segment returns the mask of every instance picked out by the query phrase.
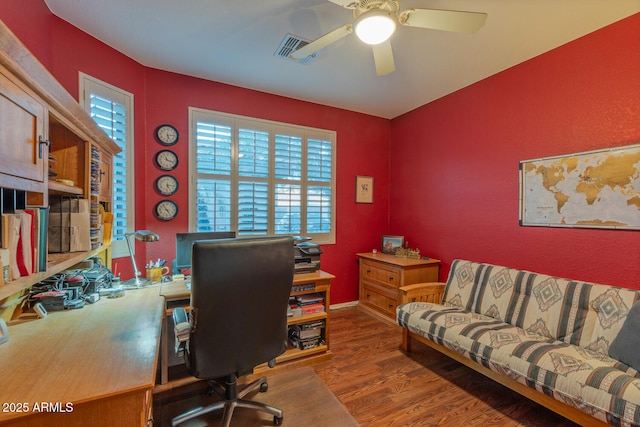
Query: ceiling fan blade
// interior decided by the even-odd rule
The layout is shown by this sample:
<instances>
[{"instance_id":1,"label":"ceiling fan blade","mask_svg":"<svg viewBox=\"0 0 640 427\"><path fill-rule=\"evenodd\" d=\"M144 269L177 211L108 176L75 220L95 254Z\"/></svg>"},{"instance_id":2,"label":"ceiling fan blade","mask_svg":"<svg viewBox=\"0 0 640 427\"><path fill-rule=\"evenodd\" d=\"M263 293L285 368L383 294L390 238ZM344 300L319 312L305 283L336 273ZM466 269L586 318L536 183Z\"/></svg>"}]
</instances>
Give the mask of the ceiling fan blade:
<instances>
[{"instance_id":1,"label":"ceiling fan blade","mask_svg":"<svg viewBox=\"0 0 640 427\"><path fill-rule=\"evenodd\" d=\"M322 36L299 49L291 53L290 57L296 60L302 59L339 40L348 35L352 32L352 24L347 24Z\"/></svg>"},{"instance_id":2,"label":"ceiling fan blade","mask_svg":"<svg viewBox=\"0 0 640 427\"><path fill-rule=\"evenodd\" d=\"M447 31L467 33L472 33L478 31L484 24L487 17L487 13L430 9L409 9L402 11L399 15L399 20L402 25Z\"/></svg>"},{"instance_id":3,"label":"ceiling fan blade","mask_svg":"<svg viewBox=\"0 0 640 427\"><path fill-rule=\"evenodd\" d=\"M390 40L388 38L386 41L377 45L372 46L373 50L374 60L377 75L382 76L390 73L394 71L395 69L394 59Z\"/></svg>"},{"instance_id":4,"label":"ceiling fan blade","mask_svg":"<svg viewBox=\"0 0 640 427\"><path fill-rule=\"evenodd\" d=\"M328 0L331 2L340 6L350 9L354 9L358 8L359 1L355 0Z\"/></svg>"}]
</instances>

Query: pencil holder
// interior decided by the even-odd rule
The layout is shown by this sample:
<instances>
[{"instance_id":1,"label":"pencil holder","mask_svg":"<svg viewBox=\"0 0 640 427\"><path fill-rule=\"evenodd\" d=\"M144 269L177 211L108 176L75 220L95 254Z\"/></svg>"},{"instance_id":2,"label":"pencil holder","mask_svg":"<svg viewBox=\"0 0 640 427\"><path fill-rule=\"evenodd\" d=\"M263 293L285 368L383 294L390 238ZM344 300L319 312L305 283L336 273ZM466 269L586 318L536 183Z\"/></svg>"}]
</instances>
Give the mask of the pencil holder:
<instances>
[{"instance_id":1,"label":"pencil holder","mask_svg":"<svg viewBox=\"0 0 640 427\"><path fill-rule=\"evenodd\" d=\"M162 266L164 267L160 267L146 268L146 278L152 282L153 283L160 283L162 279L162 276L169 273L169 267L167 266Z\"/></svg>"}]
</instances>

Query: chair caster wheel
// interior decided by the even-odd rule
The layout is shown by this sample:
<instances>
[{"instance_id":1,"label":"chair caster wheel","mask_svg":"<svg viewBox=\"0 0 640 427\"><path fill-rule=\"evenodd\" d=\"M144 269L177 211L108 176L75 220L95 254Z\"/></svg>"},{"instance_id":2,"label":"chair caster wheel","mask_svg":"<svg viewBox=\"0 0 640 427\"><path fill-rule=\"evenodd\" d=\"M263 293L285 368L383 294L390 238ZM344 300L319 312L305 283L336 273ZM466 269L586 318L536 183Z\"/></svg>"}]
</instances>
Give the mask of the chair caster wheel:
<instances>
[{"instance_id":1,"label":"chair caster wheel","mask_svg":"<svg viewBox=\"0 0 640 427\"><path fill-rule=\"evenodd\" d=\"M260 392L261 392L265 393L264 392L268 391L268 384L269 383L265 382L260 385Z\"/></svg>"},{"instance_id":2,"label":"chair caster wheel","mask_svg":"<svg viewBox=\"0 0 640 427\"><path fill-rule=\"evenodd\" d=\"M274 425L281 425L283 422L283 417L280 417L274 416Z\"/></svg>"},{"instance_id":3,"label":"chair caster wheel","mask_svg":"<svg viewBox=\"0 0 640 427\"><path fill-rule=\"evenodd\" d=\"M207 386L206 395L209 396L213 396L215 393L215 389L213 387L209 386L208 388Z\"/></svg>"}]
</instances>

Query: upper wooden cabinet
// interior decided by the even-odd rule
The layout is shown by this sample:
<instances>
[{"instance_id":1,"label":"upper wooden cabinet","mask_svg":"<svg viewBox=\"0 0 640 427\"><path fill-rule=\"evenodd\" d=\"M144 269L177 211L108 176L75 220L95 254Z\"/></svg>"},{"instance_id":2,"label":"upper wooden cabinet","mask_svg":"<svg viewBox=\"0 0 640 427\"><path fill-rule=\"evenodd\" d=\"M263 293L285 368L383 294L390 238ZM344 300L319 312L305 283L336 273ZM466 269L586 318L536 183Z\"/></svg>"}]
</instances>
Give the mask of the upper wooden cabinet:
<instances>
[{"instance_id":1,"label":"upper wooden cabinet","mask_svg":"<svg viewBox=\"0 0 640 427\"><path fill-rule=\"evenodd\" d=\"M45 192L44 183L48 174L47 167L47 152L45 129L45 107L43 103L14 77L0 66L0 186L22 189L26 191Z\"/></svg>"},{"instance_id":2,"label":"upper wooden cabinet","mask_svg":"<svg viewBox=\"0 0 640 427\"><path fill-rule=\"evenodd\" d=\"M29 205L48 206L50 198L60 195L78 196L90 200L92 212L99 212L99 202L107 212L112 205L111 176L113 156L121 150L94 121L72 96L68 93L0 20L0 194L0 213L8 213ZM98 254L103 255L106 249L98 238L91 240L92 250L85 252L49 254L46 271L41 271L12 281L0 287L0 315L7 306L6 301L17 302L16 294L24 294L33 284L70 267L84 258ZM91 221L92 231L100 227L100 221ZM49 178L50 167L56 174ZM64 184L55 180L65 180Z\"/></svg>"},{"instance_id":3,"label":"upper wooden cabinet","mask_svg":"<svg viewBox=\"0 0 640 427\"><path fill-rule=\"evenodd\" d=\"M0 66L5 67L0 72L4 73L6 71L14 78L20 81L45 107L45 122L48 120L48 116L55 117L55 121L67 127L81 139L85 141L90 141L108 152L117 153L121 150L96 123L90 117L79 104L49 72L28 50L0 20ZM48 130L49 123L44 123L44 134L45 140L49 139Z\"/></svg>"}]
</instances>

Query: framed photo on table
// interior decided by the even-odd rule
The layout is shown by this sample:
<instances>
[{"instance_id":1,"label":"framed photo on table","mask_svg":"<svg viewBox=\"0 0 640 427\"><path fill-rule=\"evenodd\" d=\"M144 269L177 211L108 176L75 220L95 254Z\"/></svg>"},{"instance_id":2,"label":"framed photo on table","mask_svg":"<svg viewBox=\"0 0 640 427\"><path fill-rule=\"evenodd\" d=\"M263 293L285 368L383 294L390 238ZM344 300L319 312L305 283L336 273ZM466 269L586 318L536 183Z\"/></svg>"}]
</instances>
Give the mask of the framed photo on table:
<instances>
[{"instance_id":1,"label":"framed photo on table","mask_svg":"<svg viewBox=\"0 0 640 427\"><path fill-rule=\"evenodd\" d=\"M395 254L396 250L402 248L404 244L404 236L390 236L386 235L382 237L382 252L386 254Z\"/></svg>"},{"instance_id":2,"label":"framed photo on table","mask_svg":"<svg viewBox=\"0 0 640 427\"><path fill-rule=\"evenodd\" d=\"M373 203L373 177L367 176L356 176L356 203Z\"/></svg>"}]
</instances>

